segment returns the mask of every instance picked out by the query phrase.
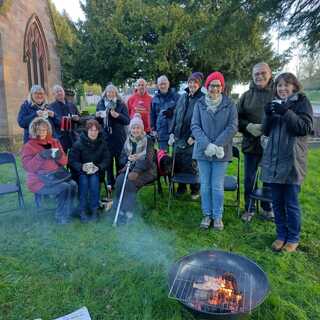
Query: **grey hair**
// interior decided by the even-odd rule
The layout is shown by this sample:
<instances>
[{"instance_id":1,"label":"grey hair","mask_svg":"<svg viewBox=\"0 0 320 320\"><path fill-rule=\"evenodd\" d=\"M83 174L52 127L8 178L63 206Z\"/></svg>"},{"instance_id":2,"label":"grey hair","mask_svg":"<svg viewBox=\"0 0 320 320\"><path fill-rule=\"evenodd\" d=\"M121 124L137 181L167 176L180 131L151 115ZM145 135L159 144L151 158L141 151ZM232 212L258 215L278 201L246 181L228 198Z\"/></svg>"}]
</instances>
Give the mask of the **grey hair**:
<instances>
[{"instance_id":1,"label":"grey hair","mask_svg":"<svg viewBox=\"0 0 320 320\"><path fill-rule=\"evenodd\" d=\"M267 63L263 62L258 62L260 63L255 64L252 69L252 75L255 68L256 69L258 67L266 67L266 68L270 73L272 76L272 71L270 67Z\"/></svg>"},{"instance_id":2,"label":"grey hair","mask_svg":"<svg viewBox=\"0 0 320 320\"><path fill-rule=\"evenodd\" d=\"M157 83L158 84L163 81L164 81L169 83L169 81L166 75L161 75L159 78L158 76Z\"/></svg>"},{"instance_id":3,"label":"grey hair","mask_svg":"<svg viewBox=\"0 0 320 320\"><path fill-rule=\"evenodd\" d=\"M106 97L106 93L109 91L115 91L116 93L116 95L117 99L122 100L121 96L120 95L117 87L111 83L109 84L105 87L105 89L102 94L102 98Z\"/></svg>"},{"instance_id":4,"label":"grey hair","mask_svg":"<svg viewBox=\"0 0 320 320\"><path fill-rule=\"evenodd\" d=\"M32 96L33 94L41 91L41 92L45 93L45 91L42 87L41 85L35 84L33 85L32 85L31 89L30 89L28 97L28 101L31 103L35 102L34 101L32 98ZM46 99L44 99L44 103L47 103Z\"/></svg>"},{"instance_id":5,"label":"grey hair","mask_svg":"<svg viewBox=\"0 0 320 320\"><path fill-rule=\"evenodd\" d=\"M138 86L138 83L141 81L143 81L145 85L147 84L146 80L142 78L140 78L136 80L135 85L136 86Z\"/></svg>"},{"instance_id":6,"label":"grey hair","mask_svg":"<svg viewBox=\"0 0 320 320\"><path fill-rule=\"evenodd\" d=\"M64 92L64 89L61 85L57 84L55 85L54 85L52 89L53 93L56 93L57 91L62 89Z\"/></svg>"},{"instance_id":7,"label":"grey hair","mask_svg":"<svg viewBox=\"0 0 320 320\"><path fill-rule=\"evenodd\" d=\"M52 127L50 123L47 119L41 117L37 117L33 119L29 126L29 134L30 138L37 138L37 131L40 126L46 126L48 129L48 133L51 137L52 135Z\"/></svg>"}]
</instances>

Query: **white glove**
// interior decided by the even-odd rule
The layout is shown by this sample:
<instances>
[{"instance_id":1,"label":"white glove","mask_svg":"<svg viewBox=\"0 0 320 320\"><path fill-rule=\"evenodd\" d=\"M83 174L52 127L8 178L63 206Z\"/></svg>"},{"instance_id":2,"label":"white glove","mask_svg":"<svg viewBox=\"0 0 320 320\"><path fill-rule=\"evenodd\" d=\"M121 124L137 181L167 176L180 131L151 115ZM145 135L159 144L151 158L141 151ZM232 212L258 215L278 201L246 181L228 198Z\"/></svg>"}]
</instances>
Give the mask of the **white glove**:
<instances>
[{"instance_id":1,"label":"white glove","mask_svg":"<svg viewBox=\"0 0 320 320\"><path fill-rule=\"evenodd\" d=\"M259 124L249 123L246 128L248 132L252 134L254 137L258 137L262 135L262 124Z\"/></svg>"},{"instance_id":2,"label":"white glove","mask_svg":"<svg viewBox=\"0 0 320 320\"><path fill-rule=\"evenodd\" d=\"M174 144L175 140L174 134L172 134L174 133L170 134L168 142L168 145L171 146Z\"/></svg>"},{"instance_id":3,"label":"white glove","mask_svg":"<svg viewBox=\"0 0 320 320\"><path fill-rule=\"evenodd\" d=\"M207 147L204 152L206 156L211 157L215 155L217 151L218 146L214 145L216 144L209 143Z\"/></svg>"},{"instance_id":4,"label":"white glove","mask_svg":"<svg viewBox=\"0 0 320 320\"><path fill-rule=\"evenodd\" d=\"M222 146L218 146L217 149L216 154L216 156L218 159L222 159L223 158L225 154L224 153L224 148Z\"/></svg>"}]
</instances>

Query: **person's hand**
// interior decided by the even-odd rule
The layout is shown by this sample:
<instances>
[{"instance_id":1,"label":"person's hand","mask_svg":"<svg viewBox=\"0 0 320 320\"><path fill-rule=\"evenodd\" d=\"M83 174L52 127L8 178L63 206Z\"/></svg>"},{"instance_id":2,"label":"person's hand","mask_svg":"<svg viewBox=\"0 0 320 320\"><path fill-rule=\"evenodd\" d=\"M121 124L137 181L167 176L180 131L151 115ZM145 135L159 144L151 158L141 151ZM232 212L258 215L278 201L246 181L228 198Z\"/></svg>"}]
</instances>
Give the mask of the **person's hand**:
<instances>
[{"instance_id":1,"label":"person's hand","mask_svg":"<svg viewBox=\"0 0 320 320\"><path fill-rule=\"evenodd\" d=\"M47 110L48 116L50 117L54 117L54 112L51 110Z\"/></svg>"},{"instance_id":2,"label":"person's hand","mask_svg":"<svg viewBox=\"0 0 320 320\"><path fill-rule=\"evenodd\" d=\"M174 112L173 108L169 108L165 110L164 109L163 113L167 119L168 117L169 119L173 117Z\"/></svg>"},{"instance_id":3,"label":"person's hand","mask_svg":"<svg viewBox=\"0 0 320 320\"><path fill-rule=\"evenodd\" d=\"M128 160L130 161L134 161L138 160L138 158L137 154L131 154L133 155L129 155Z\"/></svg>"},{"instance_id":4,"label":"person's hand","mask_svg":"<svg viewBox=\"0 0 320 320\"><path fill-rule=\"evenodd\" d=\"M222 159L223 158L225 154L224 152L224 148L222 146L218 146L217 149L216 153L216 157L219 159Z\"/></svg>"},{"instance_id":5,"label":"person's hand","mask_svg":"<svg viewBox=\"0 0 320 320\"><path fill-rule=\"evenodd\" d=\"M61 158L62 157L62 153L59 149L57 150L54 151L56 152L52 152L51 156L52 158L57 160Z\"/></svg>"},{"instance_id":6,"label":"person's hand","mask_svg":"<svg viewBox=\"0 0 320 320\"><path fill-rule=\"evenodd\" d=\"M155 138L159 137L158 136L157 131L153 130L151 132L151 136L153 136Z\"/></svg>"},{"instance_id":7,"label":"person's hand","mask_svg":"<svg viewBox=\"0 0 320 320\"><path fill-rule=\"evenodd\" d=\"M114 118L118 118L119 117L119 113L115 111L112 109L110 111L110 115Z\"/></svg>"},{"instance_id":8,"label":"person's hand","mask_svg":"<svg viewBox=\"0 0 320 320\"><path fill-rule=\"evenodd\" d=\"M280 103L275 103L274 106L274 111L276 114L283 115L287 112L289 108L289 104L284 102Z\"/></svg>"},{"instance_id":9,"label":"person's hand","mask_svg":"<svg viewBox=\"0 0 320 320\"><path fill-rule=\"evenodd\" d=\"M190 145L190 146L194 144L195 142L195 140L191 137L189 137L187 141L188 145Z\"/></svg>"},{"instance_id":10,"label":"person's hand","mask_svg":"<svg viewBox=\"0 0 320 320\"><path fill-rule=\"evenodd\" d=\"M217 151L218 146L212 143L209 143L205 151L204 152L206 156L211 157L215 155Z\"/></svg>"},{"instance_id":11,"label":"person's hand","mask_svg":"<svg viewBox=\"0 0 320 320\"><path fill-rule=\"evenodd\" d=\"M249 123L246 128L247 131L255 137L258 137L262 135L262 125L260 124Z\"/></svg>"},{"instance_id":12,"label":"person's hand","mask_svg":"<svg viewBox=\"0 0 320 320\"><path fill-rule=\"evenodd\" d=\"M90 174L94 174L99 171L99 167L95 165L93 165L90 171Z\"/></svg>"},{"instance_id":13,"label":"person's hand","mask_svg":"<svg viewBox=\"0 0 320 320\"><path fill-rule=\"evenodd\" d=\"M73 116L72 114L72 120L75 121L79 121L80 119L79 115L74 114Z\"/></svg>"},{"instance_id":14,"label":"person's hand","mask_svg":"<svg viewBox=\"0 0 320 320\"><path fill-rule=\"evenodd\" d=\"M38 117L42 117L43 111L41 110L37 110L36 113Z\"/></svg>"},{"instance_id":15,"label":"person's hand","mask_svg":"<svg viewBox=\"0 0 320 320\"><path fill-rule=\"evenodd\" d=\"M48 160L48 159L52 159L52 149L46 149L42 150L39 154L41 158Z\"/></svg>"},{"instance_id":16,"label":"person's hand","mask_svg":"<svg viewBox=\"0 0 320 320\"><path fill-rule=\"evenodd\" d=\"M85 164L82 164L82 172L83 170L86 174L89 168L87 163L83 163Z\"/></svg>"},{"instance_id":17,"label":"person's hand","mask_svg":"<svg viewBox=\"0 0 320 320\"><path fill-rule=\"evenodd\" d=\"M170 134L168 142L168 145L171 146L174 144L175 140L174 134L172 134L174 133Z\"/></svg>"}]
</instances>

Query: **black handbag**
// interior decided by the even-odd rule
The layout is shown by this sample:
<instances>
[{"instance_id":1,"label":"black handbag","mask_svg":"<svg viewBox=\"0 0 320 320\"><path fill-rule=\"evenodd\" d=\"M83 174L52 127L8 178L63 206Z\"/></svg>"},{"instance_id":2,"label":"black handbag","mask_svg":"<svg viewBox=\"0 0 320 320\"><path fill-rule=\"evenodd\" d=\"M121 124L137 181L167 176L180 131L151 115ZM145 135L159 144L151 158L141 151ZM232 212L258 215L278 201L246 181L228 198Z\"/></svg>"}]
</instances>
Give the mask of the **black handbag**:
<instances>
[{"instance_id":1,"label":"black handbag","mask_svg":"<svg viewBox=\"0 0 320 320\"><path fill-rule=\"evenodd\" d=\"M48 172L45 173L39 172L38 175L40 179L45 185L46 186L50 186L58 184L71 180L71 175L69 171L68 171L63 167L59 167L56 171Z\"/></svg>"}]
</instances>

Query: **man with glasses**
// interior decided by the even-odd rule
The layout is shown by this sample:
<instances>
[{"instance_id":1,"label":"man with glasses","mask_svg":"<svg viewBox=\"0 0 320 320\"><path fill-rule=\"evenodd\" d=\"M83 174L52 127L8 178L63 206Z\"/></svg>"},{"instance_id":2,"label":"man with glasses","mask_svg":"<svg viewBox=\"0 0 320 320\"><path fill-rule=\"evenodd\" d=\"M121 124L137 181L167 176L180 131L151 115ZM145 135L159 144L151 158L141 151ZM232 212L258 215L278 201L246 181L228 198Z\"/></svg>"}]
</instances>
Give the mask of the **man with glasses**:
<instances>
[{"instance_id":1,"label":"man with glasses","mask_svg":"<svg viewBox=\"0 0 320 320\"><path fill-rule=\"evenodd\" d=\"M257 64L253 68L252 75L253 81L251 82L249 90L242 95L238 103L239 130L243 135L242 146L242 150L244 154L244 169L245 173L244 186L245 191L244 195L245 205L245 211L242 216L242 220L249 222L253 217L255 210L254 204L249 209L249 196L253 188L254 181L259 163L261 159L263 150L261 146L260 139L262 132L262 121L264 114L264 106L272 100L273 90L272 72L268 64L262 62ZM270 203L262 202L261 206L263 210L263 214L266 219L272 220L274 217Z\"/></svg>"}]
</instances>

